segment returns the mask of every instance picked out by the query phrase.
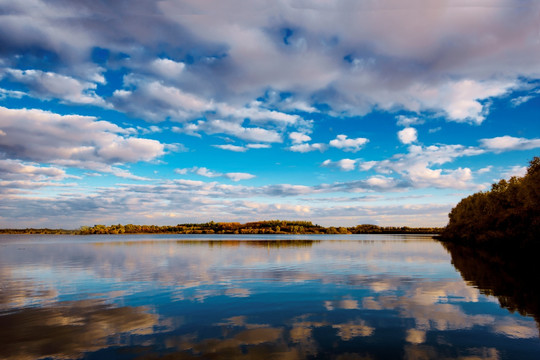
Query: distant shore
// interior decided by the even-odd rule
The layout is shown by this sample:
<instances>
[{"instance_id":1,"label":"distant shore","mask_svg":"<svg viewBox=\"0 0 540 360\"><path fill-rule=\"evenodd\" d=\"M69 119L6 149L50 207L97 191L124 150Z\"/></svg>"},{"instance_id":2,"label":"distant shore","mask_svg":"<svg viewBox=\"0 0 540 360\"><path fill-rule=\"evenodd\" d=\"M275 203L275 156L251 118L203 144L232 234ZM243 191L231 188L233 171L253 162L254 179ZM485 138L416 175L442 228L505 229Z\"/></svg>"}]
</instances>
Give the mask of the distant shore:
<instances>
[{"instance_id":1,"label":"distant shore","mask_svg":"<svg viewBox=\"0 0 540 360\"><path fill-rule=\"evenodd\" d=\"M358 225L353 227L325 227L306 221L271 220L267 221L250 222L243 224L235 222L213 222L194 224L181 224L169 226L121 224L105 226L107 225L82 226L81 228L73 230L42 228L8 229L0 229L0 234L40 234L63 235L85 235L102 234L106 235L137 234L269 234L290 234L294 235L309 234L439 234L444 228L432 227L385 227L369 224Z\"/></svg>"}]
</instances>

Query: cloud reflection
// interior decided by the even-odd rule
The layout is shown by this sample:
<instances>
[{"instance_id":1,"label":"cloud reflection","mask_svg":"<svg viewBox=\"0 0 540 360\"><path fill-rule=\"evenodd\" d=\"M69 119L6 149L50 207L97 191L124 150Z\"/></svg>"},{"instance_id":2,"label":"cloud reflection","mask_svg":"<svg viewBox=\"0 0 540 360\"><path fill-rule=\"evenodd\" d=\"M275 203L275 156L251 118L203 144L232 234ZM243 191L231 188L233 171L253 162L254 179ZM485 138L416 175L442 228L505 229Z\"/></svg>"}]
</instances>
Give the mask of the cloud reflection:
<instances>
[{"instance_id":1,"label":"cloud reflection","mask_svg":"<svg viewBox=\"0 0 540 360\"><path fill-rule=\"evenodd\" d=\"M4 359L32 359L45 357L64 358L81 358L84 352L96 351L111 346L126 345L126 335L130 334L143 335L153 334L155 326L159 325L158 316L149 312L147 307L115 307L98 300L82 300L58 303L53 306L38 308L27 308L11 313L1 315L0 340L0 357Z\"/></svg>"}]
</instances>

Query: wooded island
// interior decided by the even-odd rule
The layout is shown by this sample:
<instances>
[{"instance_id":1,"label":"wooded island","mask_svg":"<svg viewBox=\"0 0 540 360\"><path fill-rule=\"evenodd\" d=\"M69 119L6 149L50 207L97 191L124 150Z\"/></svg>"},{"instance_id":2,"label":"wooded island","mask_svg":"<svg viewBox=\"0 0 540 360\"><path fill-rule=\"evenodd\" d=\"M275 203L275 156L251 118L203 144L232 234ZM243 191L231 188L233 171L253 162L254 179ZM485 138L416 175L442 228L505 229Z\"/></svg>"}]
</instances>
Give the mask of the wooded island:
<instances>
[{"instance_id":1,"label":"wooded island","mask_svg":"<svg viewBox=\"0 0 540 360\"><path fill-rule=\"evenodd\" d=\"M381 227L376 225L366 224L353 227L325 227L306 221L271 220L252 222L243 224L236 222L212 222L197 224L181 224L170 226L121 224L108 226L104 225L84 226L76 230L48 229L0 229L0 233L9 234L66 234L79 235L102 234L439 234L443 228L427 227L418 228L406 227Z\"/></svg>"}]
</instances>

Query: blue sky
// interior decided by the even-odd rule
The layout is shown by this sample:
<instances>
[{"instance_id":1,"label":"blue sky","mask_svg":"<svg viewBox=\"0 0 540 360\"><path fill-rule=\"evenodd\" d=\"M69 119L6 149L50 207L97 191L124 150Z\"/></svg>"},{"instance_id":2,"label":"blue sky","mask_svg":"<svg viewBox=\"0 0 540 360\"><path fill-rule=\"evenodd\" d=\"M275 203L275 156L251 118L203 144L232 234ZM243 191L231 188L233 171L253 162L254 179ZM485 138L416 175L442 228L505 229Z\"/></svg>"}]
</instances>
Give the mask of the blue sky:
<instances>
[{"instance_id":1,"label":"blue sky","mask_svg":"<svg viewBox=\"0 0 540 360\"><path fill-rule=\"evenodd\" d=\"M488 188L496 180L524 174L527 164L540 150L540 2L523 0L421 1L278 1L116 1L112 2L41 0L0 1L0 227L75 227L100 223L178 224L187 222L301 219L328 226L368 223L401 226L445 226L449 210L463 197Z\"/></svg>"}]
</instances>

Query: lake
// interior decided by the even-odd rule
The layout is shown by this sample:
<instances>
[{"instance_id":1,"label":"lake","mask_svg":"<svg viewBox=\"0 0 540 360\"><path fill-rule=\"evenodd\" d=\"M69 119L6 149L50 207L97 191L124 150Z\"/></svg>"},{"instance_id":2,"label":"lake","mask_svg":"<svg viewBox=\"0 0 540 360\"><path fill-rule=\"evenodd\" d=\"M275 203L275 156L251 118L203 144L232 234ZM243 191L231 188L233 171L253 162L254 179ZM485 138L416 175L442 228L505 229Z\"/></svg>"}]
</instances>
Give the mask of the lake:
<instances>
[{"instance_id":1,"label":"lake","mask_svg":"<svg viewBox=\"0 0 540 360\"><path fill-rule=\"evenodd\" d=\"M514 284L512 278L499 285L501 276L477 258L446 247L429 236L409 235L302 235L295 236L233 235L180 235L20 236L2 235L0 241L0 359L74 358L97 359L419 359L540 359L540 347L536 292L526 292L538 284Z\"/></svg>"}]
</instances>

